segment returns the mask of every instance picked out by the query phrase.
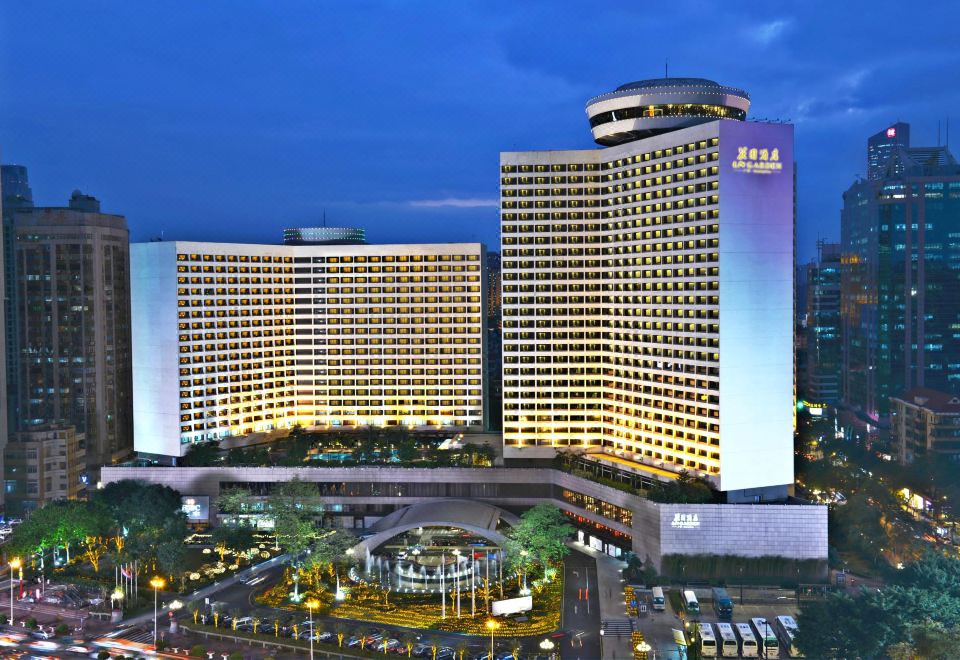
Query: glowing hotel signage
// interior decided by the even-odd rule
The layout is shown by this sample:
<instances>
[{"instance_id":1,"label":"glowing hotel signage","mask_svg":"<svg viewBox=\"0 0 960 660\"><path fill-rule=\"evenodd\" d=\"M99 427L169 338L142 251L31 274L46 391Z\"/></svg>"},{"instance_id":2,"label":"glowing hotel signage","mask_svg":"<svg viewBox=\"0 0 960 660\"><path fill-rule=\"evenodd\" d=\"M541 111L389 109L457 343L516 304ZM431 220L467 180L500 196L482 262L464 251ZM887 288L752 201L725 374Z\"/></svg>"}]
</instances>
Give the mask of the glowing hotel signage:
<instances>
[{"instance_id":1,"label":"glowing hotel signage","mask_svg":"<svg viewBox=\"0 0 960 660\"><path fill-rule=\"evenodd\" d=\"M783 170L778 148L762 148L742 146L737 146L737 158L732 163L732 168L736 171L758 174L765 174L778 173Z\"/></svg>"},{"instance_id":2,"label":"glowing hotel signage","mask_svg":"<svg viewBox=\"0 0 960 660\"><path fill-rule=\"evenodd\" d=\"M671 527L677 529L696 529L700 527L700 521L697 513L688 514L686 513L675 513L672 521L671 522Z\"/></svg>"}]
</instances>

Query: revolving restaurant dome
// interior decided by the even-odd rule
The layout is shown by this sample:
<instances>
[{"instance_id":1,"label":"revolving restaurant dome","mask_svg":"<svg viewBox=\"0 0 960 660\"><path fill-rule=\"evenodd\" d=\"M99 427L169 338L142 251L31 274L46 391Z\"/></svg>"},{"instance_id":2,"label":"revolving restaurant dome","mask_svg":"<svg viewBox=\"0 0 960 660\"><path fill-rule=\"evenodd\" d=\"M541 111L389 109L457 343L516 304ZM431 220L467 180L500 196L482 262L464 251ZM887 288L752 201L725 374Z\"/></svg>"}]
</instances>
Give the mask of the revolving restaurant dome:
<instances>
[{"instance_id":1,"label":"revolving restaurant dome","mask_svg":"<svg viewBox=\"0 0 960 660\"><path fill-rule=\"evenodd\" d=\"M699 78L659 78L629 83L618 87L615 91L597 96L588 101L586 108L595 142L605 146L612 146L666 132L720 119L744 121L750 104L748 94L743 90L721 85L713 81Z\"/></svg>"}]
</instances>

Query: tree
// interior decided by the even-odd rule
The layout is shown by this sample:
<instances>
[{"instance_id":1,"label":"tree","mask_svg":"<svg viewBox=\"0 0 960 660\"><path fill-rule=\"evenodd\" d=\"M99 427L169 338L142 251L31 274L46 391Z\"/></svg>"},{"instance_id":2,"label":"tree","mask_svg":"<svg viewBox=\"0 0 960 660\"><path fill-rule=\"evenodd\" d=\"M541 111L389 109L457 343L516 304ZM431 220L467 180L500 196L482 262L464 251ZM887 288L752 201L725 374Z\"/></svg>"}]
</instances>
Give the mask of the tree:
<instances>
[{"instance_id":1,"label":"tree","mask_svg":"<svg viewBox=\"0 0 960 660\"><path fill-rule=\"evenodd\" d=\"M535 558L543 564L545 580L549 563L559 561L570 552L565 542L575 529L568 523L565 514L553 504L543 503L535 506L522 514L519 524L512 528L507 536L513 543L507 545L508 558L512 555L511 561L524 563L524 560L517 558L525 551L529 557Z\"/></svg>"},{"instance_id":2,"label":"tree","mask_svg":"<svg viewBox=\"0 0 960 660\"><path fill-rule=\"evenodd\" d=\"M238 554L250 548L253 543L253 531L252 527L244 523L229 524L225 523L215 528L212 532L211 537L215 549L218 553L222 562L227 551L231 550Z\"/></svg>"},{"instance_id":3,"label":"tree","mask_svg":"<svg viewBox=\"0 0 960 660\"><path fill-rule=\"evenodd\" d=\"M345 623L337 623L334 627L334 632L337 638L339 648L342 648L344 639L349 630Z\"/></svg>"},{"instance_id":4,"label":"tree","mask_svg":"<svg viewBox=\"0 0 960 660\"><path fill-rule=\"evenodd\" d=\"M397 457L400 462L405 464L413 462L420 456L415 441L410 438L405 438L398 444L397 453Z\"/></svg>"},{"instance_id":5,"label":"tree","mask_svg":"<svg viewBox=\"0 0 960 660\"><path fill-rule=\"evenodd\" d=\"M406 632L401 636L400 641L407 650L408 658L412 656L412 651L418 640L417 636L409 632Z\"/></svg>"},{"instance_id":6,"label":"tree","mask_svg":"<svg viewBox=\"0 0 960 660\"><path fill-rule=\"evenodd\" d=\"M319 536L311 549L311 553L308 558L306 568L318 573L329 567L332 574L336 572L337 568L350 565L355 559L347 552L357 544L357 538L344 530L336 529Z\"/></svg>"},{"instance_id":7,"label":"tree","mask_svg":"<svg viewBox=\"0 0 960 660\"><path fill-rule=\"evenodd\" d=\"M182 575L184 571L184 561L187 549L182 540L172 539L172 540L161 542L156 548L156 557L158 568L164 573L172 577Z\"/></svg>"},{"instance_id":8,"label":"tree","mask_svg":"<svg viewBox=\"0 0 960 660\"><path fill-rule=\"evenodd\" d=\"M896 656L901 657L907 652L923 658L947 657L940 641L953 639L953 635L960 633L960 590L957 585L960 560L931 553L907 565L893 584L878 592L863 590L858 595L831 594L823 601L802 603L798 621L797 645L808 657L829 658ZM946 648L956 649L956 643L950 642ZM936 616L935 624L929 620L933 612Z\"/></svg>"},{"instance_id":9,"label":"tree","mask_svg":"<svg viewBox=\"0 0 960 660\"><path fill-rule=\"evenodd\" d=\"M181 460L182 465L192 467L209 467L214 465L220 460L220 454L219 443L215 441L205 442L195 443L191 445L186 454Z\"/></svg>"}]
</instances>

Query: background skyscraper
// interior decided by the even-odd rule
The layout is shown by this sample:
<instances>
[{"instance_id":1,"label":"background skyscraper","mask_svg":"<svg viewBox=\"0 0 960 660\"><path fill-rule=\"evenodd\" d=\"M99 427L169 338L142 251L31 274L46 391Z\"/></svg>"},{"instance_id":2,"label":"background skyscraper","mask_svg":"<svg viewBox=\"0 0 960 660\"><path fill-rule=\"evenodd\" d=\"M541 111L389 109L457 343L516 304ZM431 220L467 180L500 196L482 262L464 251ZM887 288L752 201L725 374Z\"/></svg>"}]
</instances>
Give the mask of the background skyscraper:
<instances>
[{"instance_id":1,"label":"background skyscraper","mask_svg":"<svg viewBox=\"0 0 960 660\"><path fill-rule=\"evenodd\" d=\"M884 421L889 411L889 399L919 386L955 393L960 392L960 178L960 167L945 146L920 148L894 146L882 164L881 176L858 181L844 193L841 217L842 268L841 301L843 347L843 403L874 421ZM868 141L868 154L875 146L880 132ZM901 136L907 124L891 126Z\"/></svg>"},{"instance_id":2,"label":"background skyscraper","mask_svg":"<svg viewBox=\"0 0 960 660\"><path fill-rule=\"evenodd\" d=\"M16 386L16 429L26 431L50 425L71 425L84 436L87 467L92 470L126 456L132 451L132 406L129 264L129 236L124 216L101 213L98 200L75 191L67 208L20 208L13 213L13 305L17 352L11 366Z\"/></svg>"},{"instance_id":3,"label":"background skyscraper","mask_svg":"<svg viewBox=\"0 0 960 660\"><path fill-rule=\"evenodd\" d=\"M874 180L882 178L886 171L887 164L892 155L900 148L906 148L910 146L910 125L903 122L898 122L869 137L867 143L867 179Z\"/></svg>"},{"instance_id":4,"label":"background skyscraper","mask_svg":"<svg viewBox=\"0 0 960 660\"><path fill-rule=\"evenodd\" d=\"M840 397L841 366L840 309L841 252L839 243L828 243L821 240L817 242L818 260L807 265L807 281L805 307L806 311L806 365L804 397L808 402L824 404L836 404Z\"/></svg>"}]
</instances>

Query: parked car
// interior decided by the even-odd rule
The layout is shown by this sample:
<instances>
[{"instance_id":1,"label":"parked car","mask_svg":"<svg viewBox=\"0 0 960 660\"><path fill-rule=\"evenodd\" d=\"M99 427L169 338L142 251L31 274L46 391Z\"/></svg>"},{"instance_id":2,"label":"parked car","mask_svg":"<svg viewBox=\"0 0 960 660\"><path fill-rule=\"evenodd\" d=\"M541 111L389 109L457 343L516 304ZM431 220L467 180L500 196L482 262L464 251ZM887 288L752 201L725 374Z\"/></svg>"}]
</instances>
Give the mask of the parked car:
<instances>
[{"instance_id":1,"label":"parked car","mask_svg":"<svg viewBox=\"0 0 960 660\"><path fill-rule=\"evenodd\" d=\"M428 645L418 644L413 647L412 652L413 657L425 657L430 656L432 652L431 649Z\"/></svg>"},{"instance_id":2,"label":"parked car","mask_svg":"<svg viewBox=\"0 0 960 660\"><path fill-rule=\"evenodd\" d=\"M334 633L328 631L324 631L319 633L317 639L322 642L329 642L334 641L335 637Z\"/></svg>"},{"instance_id":3,"label":"parked car","mask_svg":"<svg viewBox=\"0 0 960 660\"><path fill-rule=\"evenodd\" d=\"M354 648L358 646L361 642L360 638L356 636L350 636L345 645L350 648Z\"/></svg>"}]
</instances>

